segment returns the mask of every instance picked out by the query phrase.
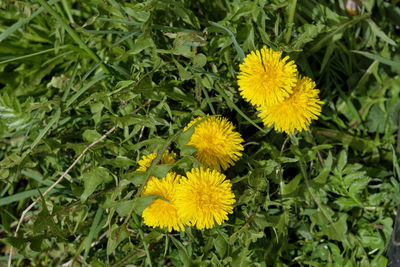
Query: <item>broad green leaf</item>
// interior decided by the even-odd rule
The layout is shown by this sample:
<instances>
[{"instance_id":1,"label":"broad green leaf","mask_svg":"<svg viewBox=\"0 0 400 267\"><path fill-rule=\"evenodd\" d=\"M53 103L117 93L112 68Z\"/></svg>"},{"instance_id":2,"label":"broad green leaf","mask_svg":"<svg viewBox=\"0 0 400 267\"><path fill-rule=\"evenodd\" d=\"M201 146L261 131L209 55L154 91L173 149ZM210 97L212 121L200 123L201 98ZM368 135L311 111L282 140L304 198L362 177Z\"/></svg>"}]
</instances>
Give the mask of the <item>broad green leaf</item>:
<instances>
[{"instance_id":1,"label":"broad green leaf","mask_svg":"<svg viewBox=\"0 0 400 267\"><path fill-rule=\"evenodd\" d=\"M186 249L179 240L178 240L172 236L170 236L170 238L178 250L179 254L179 257L185 267L187 266L191 266L191 258L188 253Z\"/></svg>"},{"instance_id":2,"label":"broad green leaf","mask_svg":"<svg viewBox=\"0 0 400 267\"><path fill-rule=\"evenodd\" d=\"M367 23L370 25L371 29L375 35L382 39L384 41L394 46L397 46L396 42L394 41L385 34L376 24L372 19L366 19Z\"/></svg>"},{"instance_id":3,"label":"broad green leaf","mask_svg":"<svg viewBox=\"0 0 400 267\"><path fill-rule=\"evenodd\" d=\"M347 152L344 150L342 150L339 155L339 158L337 163L337 167L340 172L343 170L347 163Z\"/></svg>"},{"instance_id":4,"label":"broad green leaf","mask_svg":"<svg viewBox=\"0 0 400 267\"><path fill-rule=\"evenodd\" d=\"M97 140L101 138L101 134L99 134L96 130L92 130L88 129L83 132L82 136L84 140L90 143L92 143Z\"/></svg>"},{"instance_id":5,"label":"broad green leaf","mask_svg":"<svg viewBox=\"0 0 400 267\"><path fill-rule=\"evenodd\" d=\"M227 250L228 244L225 238L220 234L216 237L218 238L213 239L213 243L215 248L217 252L220 257L220 258L224 258L225 254Z\"/></svg>"},{"instance_id":6,"label":"broad green leaf","mask_svg":"<svg viewBox=\"0 0 400 267\"><path fill-rule=\"evenodd\" d=\"M322 232L327 235L330 240L334 240L338 241L345 242L346 238L347 229L347 214L344 214L340 216L339 220L338 220L332 224L328 225L326 229Z\"/></svg>"},{"instance_id":7,"label":"broad green leaf","mask_svg":"<svg viewBox=\"0 0 400 267\"><path fill-rule=\"evenodd\" d=\"M115 251L115 250L121 242L130 236L130 234L126 228L126 227L122 225L120 226L116 224L113 224L109 233L108 237L107 246L107 250L106 248L107 255L109 255Z\"/></svg>"},{"instance_id":8,"label":"broad green leaf","mask_svg":"<svg viewBox=\"0 0 400 267\"><path fill-rule=\"evenodd\" d=\"M111 181L112 181L112 177L109 175L109 171L106 169L102 167L97 167L83 174L82 173L81 178L84 183L84 191L82 195L81 196L81 200L84 201L94 192L99 185L105 184Z\"/></svg>"}]
</instances>

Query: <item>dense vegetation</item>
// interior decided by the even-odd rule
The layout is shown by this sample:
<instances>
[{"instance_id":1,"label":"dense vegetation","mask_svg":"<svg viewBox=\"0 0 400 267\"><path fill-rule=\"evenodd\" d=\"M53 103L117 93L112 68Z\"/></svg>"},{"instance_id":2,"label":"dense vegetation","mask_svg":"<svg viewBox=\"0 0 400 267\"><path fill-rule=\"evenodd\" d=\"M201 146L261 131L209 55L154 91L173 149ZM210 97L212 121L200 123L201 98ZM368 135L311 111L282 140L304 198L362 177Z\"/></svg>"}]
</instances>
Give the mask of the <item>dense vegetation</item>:
<instances>
[{"instance_id":1,"label":"dense vegetation","mask_svg":"<svg viewBox=\"0 0 400 267\"><path fill-rule=\"evenodd\" d=\"M0 265L6 265L13 245L12 266L123 266L130 264L141 266L383 266L387 264L386 248L392 232L396 207L400 202L400 176L398 139L400 107L400 58L399 54L400 8L398 1L366 0L356 14L348 14L342 1L284 0L227 1L223 0L148 0L144 1L78 0L0 1L0 226L1 250ZM224 116L232 122L245 141L243 156L224 173L231 182L236 201L228 222L205 231L187 227L185 232L168 232L164 229L149 227L143 224L141 212L149 203L149 199L141 198L138 192L150 175L161 177L171 169L182 174L199 164L193 156L196 151L186 145L191 132L182 130L194 118L207 114ZM237 79L243 56L265 45L287 55L297 63L298 71L316 81L323 104L321 116L310 125L310 130L288 135L264 126L255 109L239 95ZM140 157L155 152L162 153L167 149L173 151L181 158L176 164L152 165L148 172L136 173Z\"/></svg>"}]
</instances>

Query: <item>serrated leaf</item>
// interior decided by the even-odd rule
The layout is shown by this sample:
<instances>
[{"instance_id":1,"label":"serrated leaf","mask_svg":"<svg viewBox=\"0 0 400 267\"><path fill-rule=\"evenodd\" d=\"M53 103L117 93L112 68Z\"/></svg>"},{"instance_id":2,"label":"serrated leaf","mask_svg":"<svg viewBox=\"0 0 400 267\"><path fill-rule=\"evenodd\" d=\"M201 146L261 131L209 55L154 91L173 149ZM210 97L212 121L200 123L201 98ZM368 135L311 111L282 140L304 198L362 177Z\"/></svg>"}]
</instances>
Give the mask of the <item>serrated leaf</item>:
<instances>
[{"instance_id":1,"label":"serrated leaf","mask_svg":"<svg viewBox=\"0 0 400 267\"><path fill-rule=\"evenodd\" d=\"M349 194L355 198L358 198L358 194L364 189L366 188L370 180L370 178L365 176L357 180L353 180L352 184L350 186L349 190Z\"/></svg>"}]
</instances>

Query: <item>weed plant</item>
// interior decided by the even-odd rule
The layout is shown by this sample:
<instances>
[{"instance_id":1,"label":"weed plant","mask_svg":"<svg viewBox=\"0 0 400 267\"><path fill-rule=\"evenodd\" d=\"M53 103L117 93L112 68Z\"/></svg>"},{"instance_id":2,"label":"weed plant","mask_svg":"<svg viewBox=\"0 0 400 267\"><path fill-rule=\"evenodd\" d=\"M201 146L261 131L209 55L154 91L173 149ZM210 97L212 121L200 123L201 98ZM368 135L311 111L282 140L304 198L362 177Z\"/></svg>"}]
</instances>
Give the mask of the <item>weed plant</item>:
<instances>
[{"instance_id":1,"label":"weed plant","mask_svg":"<svg viewBox=\"0 0 400 267\"><path fill-rule=\"evenodd\" d=\"M343 1L328 0L231 0L147 0L143 1L89 0L85 1L71 0L2 0L0 4L0 206L1 266L245 266L387 266L386 248L392 232L396 207L400 204L399 129L400 59L399 52L400 6L398 1L365 0L356 13L346 13ZM188 226L183 233L145 226L141 213L154 199L139 195L149 176L164 177L170 169L182 175L201 164L195 159L196 149L186 145L193 131L182 131L193 118L206 115L224 116L231 121L244 140L242 157L223 173L230 180L235 198L233 212L223 224L202 231ZM323 104L321 115L304 131L288 135L264 126L254 107L240 96L237 81L239 66L246 55L265 46L283 54L296 62L299 72L315 81ZM137 172L139 159L155 152L159 154L146 172ZM173 164L157 164L166 149L175 152L179 160Z\"/></svg>"}]
</instances>

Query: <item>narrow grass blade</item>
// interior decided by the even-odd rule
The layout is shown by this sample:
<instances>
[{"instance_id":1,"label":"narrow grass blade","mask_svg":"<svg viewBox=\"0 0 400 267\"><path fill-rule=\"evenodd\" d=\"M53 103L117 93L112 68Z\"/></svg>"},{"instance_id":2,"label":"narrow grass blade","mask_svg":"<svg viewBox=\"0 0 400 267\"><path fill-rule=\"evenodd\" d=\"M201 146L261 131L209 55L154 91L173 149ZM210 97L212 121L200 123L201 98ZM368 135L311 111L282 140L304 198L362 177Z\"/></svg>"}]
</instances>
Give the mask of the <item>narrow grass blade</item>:
<instances>
[{"instance_id":1,"label":"narrow grass blade","mask_svg":"<svg viewBox=\"0 0 400 267\"><path fill-rule=\"evenodd\" d=\"M19 193L6 197L0 199L0 206L6 205L11 203L19 201L30 197L39 195L39 193L37 189L33 189L31 190L30 190ZM47 188L48 187L46 187L38 189L43 193Z\"/></svg>"},{"instance_id":2,"label":"narrow grass blade","mask_svg":"<svg viewBox=\"0 0 400 267\"><path fill-rule=\"evenodd\" d=\"M32 179L33 179L41 184L48 186L50 186L54 183L49 180L44 180L42 176L37 174L38 173L31 172L26 170L22 170L21 173L22 174Z\"/></svg>"},{"instance_id":3,"label":"narrow grass blade","mask_svg":"<svg viewBox=\"0 0 400 267\"><path fill-rule=\"evenodd\" d=\"M348 96L338 87L337 86L337 90L338 90L341 97L345 100L346 104L353 116L359 123L362 129L364 130L365 128L364 126L361 118L358 111L357 110Z\"/></svg>"},{"instance_id":4,"label":"narrow grass blade","mask_svg":"<svg viewBox=\"0 0 400 267\"><path fill-rule=\"evenodd\" d=\"M140 33L140 31L134 31L130 32L123 37L121 38L111 45L111 47L115 47L116 46L122 42L126 40L135 35L139 35Z\"/></svg>"},{"instance_id":5,"label":"narrow grass blade","mask_svg":"<svg viewBox=\"0 0 400 267\"><path fill-rule=\"evenodd\" d=\"M294 22L294 17L296 8L297 0L290 0L288 4L288 13L287 28L288 29L286 32L285 36L285 40L286 44L289 44L290 39Z\"/></svg>"},{"instance_id":6,"label":"narrow grass blade","mask_svg":"<svg viewBox=\"0 0 400 267\"><path fill-rule=\"evenodd\" d=\"M391 144L392 149L393 159L393 166L395 170L395 172L397 175L398 180L400 180L400 168L398 160L397 161L397 156L395 148Z\"/></svg>"},{"instance_id":7,"label":"narrow grass blade","mask_svg":"<svg viewBox=\"0 0 400 267\"><path fill-rule=\"evenodd\" d=\"M75 64L73 72L71 77L68 82L66 89L64 92L64 93L61 100L62 100L63 103L67 98L71 88L72 88L73 83L75 79L78 67L78 61L79 63L78 59L77 62Z\"/></svg>"},{"instance_id":8,"label":"narrow grass blade","mask_svg":"<svg viewBox=\"0 0 400 267\"><path fill-rule=\"evenodd\" d=\"M85 246L84 257L84 261L85 261L88 255L91 245L92 241L95 237L96 230L100 227L101 227L99 224L104 211L100 206L97 210L96 214L89 232L88 236L85 241L86 242Z\"/></svg>"},{"instance_id":9,"label":"narrow grass blade","mask_svg":"<svg viewBox=\"0 0 400 267\"><path fill-rule=\"evenodd\" d=\"M334 35L344 31L345 30L350 27L365 19L369 18L370 14L366 14L359 16L348 21L342 24L337 26L337 27L322 38L309 50L308 51L307 55L310 55L315 52L321 49Z\"/></svg>"},{"instance_id":10,"label":"narrow grass blade","mask_svg":"<svg viewBox=\"0 0 400 267\"><path fill-rule=\"evenodd\" d=\"M57 111L56 111L54 116L53 117L46 126L39 134L32 144L31 145L30 150L33 150L35 147L46 134L55 123L58 122L59 118L60 118L61 112L59 108L57 108Z\"/></svg>"},{"instance_id":11,"label":"narrow grass blade","mask_svg":"<svg viewBox=\"0 0 400 267\"><path fill-rule=\"evenodd\" d=\"M231 31L225 27L217 23L210 21L209 22L210 24L217 27L222 29L228 33L228 34L231 38L236 50L240 60L242 63L245 56L244 51L242 49L239 45L235 37Z\"/></svg>"},{"instance_id":12,"label":"narrow grass blade","mask_svg":"<svg viewBox=\"0 0 400 267\"><path fill-rule=\"evenodd\" d=\"M65 45L63 46L62 46L55 48L48 49L34 53L26 55L16 57L12 58L2 61L0 61L0 65L3 64L18 60L24 59L47 53L60 49L63 49L68 47L69 46Z\"/></svg>"},{"instance_id":13,"label":"narrow grass blade","mask_svg":"<svg viewBox=\"0 0 400 267\"><path fill-rule=\"evenodd\" d=\"M103 74L93 79L88 83L84 86L70 98L66 104L66 108L68 108L76 99L90 88L95 84L104 79L108 76Z\"/></svg>"},{"instance_id":14,"label":"narrow grass blade","mask_svg":"<svg viewBox=\"0 0 400 267\"><path fill-rule=\"evenodd\" d=\"M73 30L66 20L62 17L44 0L37 0L52 16L56 18L56 19L63 27L68 33L75 42L88 54L91 58L97 62L101 61L97 55L84 43L76 32L77 31ZM101 66L105 73L109 74L110 73L107 67L103 64L101 64Z\"/></svg>"},{"instance_id":15,"label":"narrow grass blade","mask_svg":"<svg viewBox=\"0 0 400 267\"><path fill-rule=\"evenodd\" d=\"M355 50L350 50L353 52L364 56L375 61L377 61L383 64L385 64L393 67L400 68L400 63L391 60L378 55L373 54L368 52Z\"/></svg>"},{"instance_id":16,"label":"narrow grass blade","mask_svg":"<svg viewBox=\"0 0 400 267\"><path fill-rule=\"evenodd\" d=\"M33 13L33 14L26 18L24 18L15 23L9 27L4 32L0 34L0 43L24 25L30 22L30 21L45 10L43 9L45 8L41 7ZM61 0L52 0L47 3L50 5L51 5Z\"/></svg>"}]
</instances>

